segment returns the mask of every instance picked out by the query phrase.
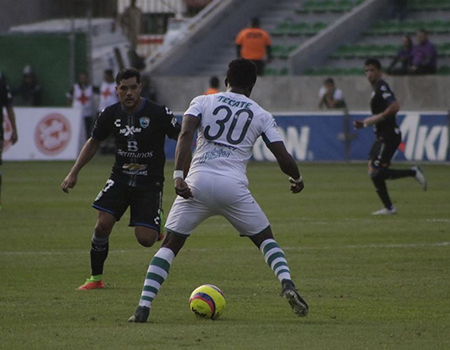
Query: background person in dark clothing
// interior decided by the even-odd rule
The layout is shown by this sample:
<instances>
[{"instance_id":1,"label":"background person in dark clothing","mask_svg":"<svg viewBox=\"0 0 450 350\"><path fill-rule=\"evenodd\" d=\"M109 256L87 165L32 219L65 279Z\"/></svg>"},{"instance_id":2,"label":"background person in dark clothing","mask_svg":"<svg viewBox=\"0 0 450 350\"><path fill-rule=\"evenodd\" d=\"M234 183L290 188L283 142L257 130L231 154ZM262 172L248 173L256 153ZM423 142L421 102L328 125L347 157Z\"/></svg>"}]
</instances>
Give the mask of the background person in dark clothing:
<instances>
[{"instance_id":1,"label":"background person in dark clothing","mask_svg":"<svg viewBox=\"0 0 450 350\"><path fill-rule=\"evenodd\" d=\"M41 86L38 84L36 76L34 72L30 66L25 66L23 72L23 79L20 87L13 91L15 106L41 106Z\"/></svg>"},{"instance_id":2,"label":"background person in dark clothing","mask_svg":"<svg viewBox=\"0 0 450 350\"><path fill-rule=\"evenodd\" d=\"M407 75L412 64L413 55L413 51L414 47L411 38L407 35L402 35L402 48L397 54L392 61L388 69L387 68L387 73L393 75ZM401 66L397 67L398 63Z\"/></svg>"},{"instance_id":3,"label":"background person in dark clothing","mask_svg":"<svg viewBox=\"0 0 450 350\"><path fill-rule=\"evenodd\" d=\"M355 120L354 123L355 130L369 126L373 126L376 137L375 141L370 152L369 173L377 193L383 204L384 208L371 214L376 215L392 215L397 213L395 206L392 203L388 193L385 181L407 177L414 177L421 185L424 190L426 190L426 181L424 176L420 167L413 167L408 170L399 170L389 169L390 163L401 141L401 134L399 128L396 123L396 115L400 108L396 99L388 84L381 78L382 72L380 62L376 59L368 59L365 63L365 72L367 79L372 86L373 90L371 102L371 108L372 116L368 117L363 120Z\"/></svg>"},{"instance_id":4,"label":"background person in dark clothing","mask_svg":"<svg viewBox=\"0 0 450 350\"><path fill-rule=\"evenodd\" d=\"M11 127L11 131L10 142L14 145L18 140L18 136L15 118L15 115L12 103L12 97L7 84L1 72L0 73L0 211L2 207L1 202L2 176L1 168L2 162L2 157L4 142L3 114L3 109L5 108L7 112L8 117Z\"/></svg>"},{"instance_id":5,"label":"background person in dark clothing","mask_svg":"<svg viewBox=\"0 0 450 350\"><path fill-rule=\"evenodd\" d=\"M423 28L417 32L417 38L418 44L414 47L413 52L412 65L410 69L411 74L423 75L424 74L432 74L436 73L437 63L437 52L435 46L428 40L428 34Z\"/></svg>"},{"instance_id":6,"label":"background person in dark clothing","mask_svg":"<svg viewBox=\"0 0 450 350\"><path fill-rule=\"evenodd\" d=\"M115 140L116 147L115 164L103 190L99 193L92 206L98 210L98 218L92 239L91 254L91 276L78 290L85 290L103 288L104 284L102 280L103 268L109 250L109 236L115 224L130 206L130 226L135 227L135 235L139 243L146 247L152 246L160 237L160 232L165 158L164 147L166 134L169 138L177 139L181 126L167 107L157 105L141 96L140 73L135 69L124 69L116 75L116 90L120 102L107 107L99 116L95 124L92 134L84 146L74 165L61 185L61 189L66 193L77 184L78 173L93 157L98 150L102 141L112 134Z\"/></svg>"}]
</instances>

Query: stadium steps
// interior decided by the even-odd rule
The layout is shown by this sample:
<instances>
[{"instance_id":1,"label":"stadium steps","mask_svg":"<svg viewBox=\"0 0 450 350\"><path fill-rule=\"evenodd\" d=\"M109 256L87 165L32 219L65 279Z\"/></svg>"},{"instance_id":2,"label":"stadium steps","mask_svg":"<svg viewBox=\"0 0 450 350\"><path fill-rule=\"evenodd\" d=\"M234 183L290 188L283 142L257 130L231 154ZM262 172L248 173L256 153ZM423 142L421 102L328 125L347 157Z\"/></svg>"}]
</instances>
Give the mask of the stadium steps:
<instances>
[{"instance_id":1,"label":"stadium steps","mask_svg":"<svg viewBox=\"0 0 450 350\"><path fill-rule=\"evenodd\" d=\"M340 76L347 75L356 76L360 76L364 75L364 70L360 67L352 67L348 68L332 67L322 67L318 68L311 68L305 71L305 76ZM437 69L436 75L443 75L450 76L450 66L442 66Z\"/></svg>"},{"instance_id":2,"label":"stadium steps","mask_svg":"<svg viewBox=\"0 0 450 350\"><path fill-rule=\"evenodd\" d=\"M312 24L305 22L300 22L282 21L270 34L273 36L281 36L285 35L292 36L298 36L305 35L310 36L315 35L325 28L327 27L327 23L323 22L319 22Z\"/></svg>"},{"instance_id":3,"label":"stadium steps","mask_svg":"<svg viewBox=\"0 0 450 350\"><path fill-rule=\"evenodd\" d=\"M274 45L272 48L272 55L274 58L287 59L290 53L296 49L297 47L297 45L286 46L282 45Z\"/></svg>"},{"instance_id":4,"label":"stadium steps","mask_svg":"<svg viewBox=\"0 0 450 350\"><path fill-rule=\"evenodd\" d=\"M302 7L295 11L300 14L311 13L320 13L331 12L342 13L347 12L351 10L356 6L362 3L365 0L339 0L335 1L331 0L311 0L305 2Z\"/></svg>"},{"instance_id":5,"label":"stadium steps","mask_svg":"<svg viewBox=\"0 0 450 350\"><path fill-rule=\"evenodd\" d=\"M276 68L270 67L266 67L264 71L264 76L285 76L289 75L289 69L286 67L278 69Z\"/></svg>"},{"instance_id":6,"label":"stadium steps","mask_svg":"<svg viewBox=\"0 0 450 350\"><path fill-rule=\"evenodd\" d=\"M376 57L381 58L390 57L394 57L401 48L400 46L391 44L384 45L368 44L369 45L361 44L356 44L352 45L342 45L329 57L335 59L360 58ZM445 43L436 45L436 48L440 57L450 57L450 43Z\"/></svg>"},{"instance_id":7,"label":"stadium steps","mask_svg":"<svg viewBox=\"0 0 450 350\"><path fill-rule=\"evenodd\" d=\"M427 30L431 34L443 34L450 33L450 20L418 21L414 21L408 20L399 22L394 20L390 21L386 21L378 22L369 30L364 35L392 35L413 34L417 32L418 30L423 29Z\"/></svg>"},{"instance_id":8,"label":"stadium steps","mask_svg":"<svg viewBox=\"0 0 450 350\"><path fill-rule=\"evenodd\" d=\"M410 0L408 6L409 10L414 11L450 11L450 0L426 0L428 1L420 0Z\"/></svg>"}]
</instances>

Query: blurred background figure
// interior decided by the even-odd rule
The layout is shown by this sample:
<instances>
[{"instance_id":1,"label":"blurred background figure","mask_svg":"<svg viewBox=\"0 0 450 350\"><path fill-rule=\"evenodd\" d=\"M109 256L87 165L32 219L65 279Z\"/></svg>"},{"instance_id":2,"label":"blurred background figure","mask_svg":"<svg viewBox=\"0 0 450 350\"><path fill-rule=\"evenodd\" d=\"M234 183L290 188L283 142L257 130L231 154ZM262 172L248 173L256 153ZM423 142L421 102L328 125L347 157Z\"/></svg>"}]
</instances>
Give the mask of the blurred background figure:
<instances>
[{"instance_id":1,"label":"blurred background figure","mask_svg":"<svg viewBox=\"0 0 450 350\"><path fill-rule=\"evenodd\" d=\"M158 101L157 100L157 92L153 85L151 84L151 80L149 76L147 75L141 75L141 97L146 98L154 102Z\"/></svg>"},{"instance_id":2,"label":"blurred background figure","mask_svg":"<svg viewBox=\"0 0 450 350\"><path fill-rule=\"evenodd\" d=\"M212 0L185 0L186 7L187 11L186 15L189 17L195 16L196 14L202 10L205 6L209 4Z\"/></svg>"},{"instance_id":3,"label":"blurred background figure","mask_svg":"<svg viewBox=\"0 0 450 350\"><path fill-rule=\"evenodd\" d=\"M412 64L413 52L414 47L411 38L407 35L402 35L402 48L393 59L391 63L387 69L387 73L393 75L405 75L409 73L409 70ZM401 66L396 67L398 63Z\"/></svg>"},{"instance_id":4,"label":"blurred background figure","mask_svg":"<svg viewBox=\"0 0 450 350\"><path fill-rule=\"evenodd\" d=\"M342 90L336 88L333 78L327 78L324 82L322 86L319 91L319 108L325 107L329 109L336 108L345 108L346 104L344 99Z\"/></svg>"},{"instance_id":5,"label":"blurred background figure","mask_svg":"<svg viewBox=\"0 0 450 350\"><path fill-rule=\"evenodd\" d=\"M104 70L103 79L100 89L99 113L107 107L118 102L118 100L115 89L116 85L112 69Z\"/></svg>"},{"instance_id":6,"label":"blurred background figure","mask_svg":"<svg viewBox=\"0 0 450 350\"><path fill-rule=\"evenodd\" d=\"M410 73L420 75L428 74L432 74L436 73L437 63L437 52L435 46L429 41L428 37L428 33L423 28L416 33L418 43L413 50L412 65L410 68Z\"/></svg>"},{"instance_id":7,"label":"blurred background figure","mask_svg":"<svg viewBox=\"0 0 450 350\"><path fill-rule=\"evenodd\" d=\"M34 72L31 67L32 66L26 65L23 70L23 78L21 84L18 88L13 91L14 101L16 106L41 106L41 87L38 83Z\"/></svg>"},{"instance_id":8,"label":"blurred background figure","mask_svg":"<svg viewBox=\"0 0 450 350\"><path fill-rule=\"evenodd\" d=\"M90 84L89 76L87 72L81 72L78 78L78 82L74 84L71 90L66 94L67 98L67 104L71 106L80 110L84 121L85 129L85 138L88 139L90 135L93 125L94 117L96 115L95 100L95 94L98 93L98 88L96 88Z\"/></svg>"},{"instance_id":9,"label":"blurred background figure","mask_svg":"<svg viewBox=\"0 0 450 350\"><path fill-rule=\"evenodd\" d=\"M391 18L393 19L397 19L401 21L403 20L407 17L408 13L408 0L390 0L391 4Z\"/></svg>"},{"instance_id":10,"label":"blurred background figure","mask_svg":"<svg viewBox=\"0 0 450 350\"><path fill-rule=\"evenodd\" d=\"M136 0L131 0L130 6L126 8L120 18L120 23L130 43L133 50L136 50L137 47L138 37L141 32L142 26L142 12L140 8L136 6Z\"/></svg>"},{"instance_id":11,"label":"blurred background figure","mask_svg":"<svg viewBox=\"0 0 450 350\"><path fill-rule=\"evenodd\" d=\"M206 91L205 89L204 95L206 95L215 94L220 92L219 87L219 79L215 76L214 76L210 78L209 87Z\"/></svg>"},{"instance_id":12,"label":"blurred background figure","mask_svg":"<svg viewBox=\"0 0 450 350\"><path fill-rule=\"evenodd\" d=\"M237 58L244 58L252 61L257 66L257 75L260 76L264 74L264 68L265 64L264 59L267 53L267 62L271 62L271 40L269 34L264 30L260 28L260 22L259 18L253 18L251 21L250 26L240 31L235 41L237 48Z\"/></svg>"}]
</instances>

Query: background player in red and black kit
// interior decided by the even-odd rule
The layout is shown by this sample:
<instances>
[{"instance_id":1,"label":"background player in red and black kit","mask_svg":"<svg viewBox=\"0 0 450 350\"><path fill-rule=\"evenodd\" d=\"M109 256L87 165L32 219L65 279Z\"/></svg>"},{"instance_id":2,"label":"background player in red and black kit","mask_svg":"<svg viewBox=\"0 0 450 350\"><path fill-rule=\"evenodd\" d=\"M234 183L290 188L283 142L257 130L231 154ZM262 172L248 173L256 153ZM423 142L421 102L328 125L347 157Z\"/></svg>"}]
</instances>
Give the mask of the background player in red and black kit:
<instances>
[{"instance_id":1,"label":"background player in red and black kit","mask_svg":"<svg viewBox=\"0 0 450 350\"><path fill-rule=\"evenodd\" d=\"M12 104L12 97L7 84L0 71L0 211L2 207L1 204L2 174L1 169L2 161L2 157L4 137L3 122L3 109L5 108L7 112L9 121L11 125L12 131L10 140L12 144L16 143L18 139L17 129L15 119L15 115L14 110Z\"/></svg>"},{"instance_id":2,"label":"background player in red and black kit","mask_svg":"<svg viewBox=\"0 0 450 350\"><path fill-rule=\"evenodd\" d=\"M397 179L407 177L414 177L422 186L426 191L426 181L420 167L413 167L407 170L401 170L389 169L390 162L396 151L401 141L401 134L398 126L396 123L396 115L400 108L391 89L385 81L381 79L382 73L380 62L376 59L368 59L365 63L365 74L373 89L371 101L371 110L372 116L362 120L355 120L354 123L355 130L372 125L376 136L376 140L373 145L370 152L369 173L378 195L385 207L372 215L389 215L396 214L396 209L392 203L387 190L385 180L390 179Z\"/></svg>"},{"instance_id":3,"label":"background player in red and black kit","mask_svg":"<svg viewBox=\"0 0 450 350\"><path fill-rule=\"evenodd\" d=\"M99 148L102 141L112 134L116 144L115 164L103 190L98 195L93 204L98 211L98 218L92 239L91 254L91 265L92 275L78 290L104 288L102 279L103 267L108 254L109 236L116 221L120 219L130 205L130 226L135 227L135 235L139 243L146 247L150 247L158 240L160 232L162 195L165 159L164 146L166 134L169 138L177 139L181 126L167 107L157 105L141 96L140 73L134 69L124 69L116 75L116 91L120 102L105 108L100 114L93 129L91 138L87 141L70 172L60 186L65 193L76 185L78 173L92 158Z\"/></svg>"}]
</instances>

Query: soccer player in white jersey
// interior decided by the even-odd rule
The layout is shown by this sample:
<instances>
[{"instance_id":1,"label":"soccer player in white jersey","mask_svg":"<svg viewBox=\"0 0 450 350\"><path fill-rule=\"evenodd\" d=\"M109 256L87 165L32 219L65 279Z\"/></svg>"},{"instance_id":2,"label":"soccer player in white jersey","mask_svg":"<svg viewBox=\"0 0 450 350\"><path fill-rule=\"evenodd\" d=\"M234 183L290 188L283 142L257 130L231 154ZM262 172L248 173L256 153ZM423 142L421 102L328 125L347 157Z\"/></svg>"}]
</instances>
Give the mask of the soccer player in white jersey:
<instances>
[{"instance_id":1,"label":"soccer player in white jersey","mask_svg":"<svg viewBox=\"0 0 450 350\"><path fill-rule=\"evenodd\" d=\"M295 161L287 151L278 131L274 118L249 97L256 81L256 67L250 60L238 59L229 63L226 81L227 91L223 93L199 96L194 99L184 115L175 155L174 187L178 195L169 213L165 227L166 237L161 247L150 262L138 307L129 321L141 323L147 322L152 302L168 275L171 264L189 236L202 221L214 215L220 215L226 218L241 235L248 237L261 251L265 260L278 278L282 286L281 294L287 299L295 314L306 317L309 307L300 295L291 279L290 271L284 253L275 240L268 220L248 189L248 181L246 175L246 165L251 156L253 147L258 137L262 136L266 144L277 160L282 171L288 175L292 193L299 193L304 187L303 181ZM183 169L190 155L192 142L195 131L198 133L196 150L186 180Z\"/></svg>"}]
</instances>

